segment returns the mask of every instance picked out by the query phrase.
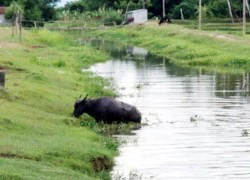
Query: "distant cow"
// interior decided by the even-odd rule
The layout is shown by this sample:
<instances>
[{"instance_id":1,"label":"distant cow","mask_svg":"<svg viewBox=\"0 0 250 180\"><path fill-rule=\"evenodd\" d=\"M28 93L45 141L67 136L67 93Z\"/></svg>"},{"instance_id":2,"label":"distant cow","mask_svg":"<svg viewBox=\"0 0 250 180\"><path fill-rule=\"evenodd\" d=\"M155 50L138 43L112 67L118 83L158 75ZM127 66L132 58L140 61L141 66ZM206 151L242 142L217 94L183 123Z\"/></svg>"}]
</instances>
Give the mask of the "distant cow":
<instances>
[{"instance_id":1,"label":"distant cow","mask_svg":"<svg viewBox=\"0 0 250 180\"><path fill-rule=\"evenodd\" d=\"M127 18L125 22L124 21L123 25L126 25L134 22L134 17L129 17L131 18Z\"/></svg>"},{"instance_id":2,"label":"distant cow","mask_svg":"<svg viewBox=\"0 0 250 180\"><path fill-rule=\"evenodd\" d=\"M136 107L114 99L109 97L104 97L96 99L87 99L87 95L84 99L80 100L78 100L75 102L73 115L78 118L79 117L84 113L86 113L93 117L96 121L96 122L100 122L103 121L104 123L108 123L119 122L117 123L123 122L127 123L128 122L133 122L140 123L141 121L141 114Z\"/></svg>"},{"instance_id":3,"label":"distant cow","mask_svg":"<svg viewBox=\"0 0 250 180\"><path fill-rule=\"evenodd\" d=\"M164 16L166 17L161 17L159 23L159 25L166 23L172 23L172 22L168 16Z\"/></svg>"}]
</instances>

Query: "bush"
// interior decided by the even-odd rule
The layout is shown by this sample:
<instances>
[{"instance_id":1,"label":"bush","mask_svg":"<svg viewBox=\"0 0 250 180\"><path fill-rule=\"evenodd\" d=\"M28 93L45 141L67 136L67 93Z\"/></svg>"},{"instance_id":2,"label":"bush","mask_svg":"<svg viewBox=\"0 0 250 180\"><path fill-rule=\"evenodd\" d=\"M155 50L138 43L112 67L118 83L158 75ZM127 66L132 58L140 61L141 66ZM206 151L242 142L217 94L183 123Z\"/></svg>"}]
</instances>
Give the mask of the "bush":
<instances>
[{"instance_id":1,"label":"bush","mask_svg":"<svg viewBox=\"0 0 250 180\"><path fill-rule=\"evenodd\" d=\"M91 14L92 18L96 19L100 19L104 25L108 25L121 24L122 22L122 15L121 11L117 10L117 11L113 9L109 9L101 8L97 11L91 12Z\"/></svg>"},{"instance_id":2,"label":"bush","mask_svg":"<svg viewBox=\"0 0 250 180\"><path fill-rule=\"evenodd\" d=\"M109 11L105 11L103 18L103 23L106 25L113 25L114 23L117 24L121 24L122 22L122 17L121 13L117 12L119 11L111 10L107 10Z\"/></svg>"},{"instance_id":3,"label":"bush","mask_svg":"<svg viewBox=\"0 0 250 180\"><path fill-rule=\"evenodd\" d=\"M208 5L208 7L215 16L221 18L225 18L229 16L228 10L228 6L226 1L222 0L219 0L215 1L210 1Z\"/></svg>"},{"instance_id":4,"label":"bush","mask_svg":"<svg viewBox=\"0 0 250 180\"><path fill-rule=\"evenodd\" d=\"M173 13L173 18L175 18L180 19L181 17L180 13L180 9L183 9L184 18L186 19L193 18L196 16L196 6L197 2L193 0L188 1L186 0L182 2L178 5L174 7L171 13L172 15Z\"/></svg>"}]
</instances>

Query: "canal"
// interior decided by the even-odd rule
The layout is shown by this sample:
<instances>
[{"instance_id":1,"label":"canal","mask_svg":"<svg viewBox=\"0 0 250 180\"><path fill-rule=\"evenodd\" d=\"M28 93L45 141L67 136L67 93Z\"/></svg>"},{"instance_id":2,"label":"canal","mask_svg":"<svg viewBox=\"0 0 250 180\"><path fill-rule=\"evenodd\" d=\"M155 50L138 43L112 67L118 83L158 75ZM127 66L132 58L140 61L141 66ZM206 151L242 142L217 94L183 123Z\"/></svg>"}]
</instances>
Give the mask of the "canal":
<instances>
[{"instance_id":1,"label":"canal","mask_svg":"<svg viewBox=\"0 0 250 180\"><path fill-rule=\"evenodd\" d=\"M138 130L133 131L133 135L123 135L115 136L121 141L125 141L119 149L120 154L115 160L115 166L112 173L114 179L142 179L165 180L203 180L220 179L233 180L250 179L250 139L248 135L250 131L249 78L249 74L229 74L213 72L207 72L201 69L182 68L172 65L168 59L152 55L146 50L142 48L129 46L123 46L114 42L101 40L96 40L87 42L99 49L107 51L113 58L105 63L97 64L91 68L91 71L96 73L101 76L110 79L117 90L120 100L135 105L142 112L143 120L147 125Z\"/></svg>"}]
</instances>

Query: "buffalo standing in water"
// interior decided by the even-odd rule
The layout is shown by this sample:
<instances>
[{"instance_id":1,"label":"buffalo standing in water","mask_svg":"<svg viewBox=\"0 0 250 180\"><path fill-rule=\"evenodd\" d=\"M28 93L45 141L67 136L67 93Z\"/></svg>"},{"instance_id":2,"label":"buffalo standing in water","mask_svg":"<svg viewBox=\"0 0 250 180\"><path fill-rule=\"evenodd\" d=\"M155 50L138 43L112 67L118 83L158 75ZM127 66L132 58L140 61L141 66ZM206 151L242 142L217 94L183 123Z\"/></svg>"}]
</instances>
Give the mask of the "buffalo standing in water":
<instances>
[{"instance_id":1,"label":"buffalo standing in water","mask_svg":"<svg viewBox=\"0 0 250 180\"><path fill-rule=\"evenodd\" d=\"M114 99L109 97L104 97L96 99L87 99L87 95L84 99L80 100L78 100L75 102L73 115L78 118L80 116L84 113L86 113L95 118L96 122L98 122L102 121L105 123L111 123L115 122L119 123L123 122L127 123L128 122L133 122L140 123L141 121L141 114L136 107Z\"/></svg>"}]
</instances>

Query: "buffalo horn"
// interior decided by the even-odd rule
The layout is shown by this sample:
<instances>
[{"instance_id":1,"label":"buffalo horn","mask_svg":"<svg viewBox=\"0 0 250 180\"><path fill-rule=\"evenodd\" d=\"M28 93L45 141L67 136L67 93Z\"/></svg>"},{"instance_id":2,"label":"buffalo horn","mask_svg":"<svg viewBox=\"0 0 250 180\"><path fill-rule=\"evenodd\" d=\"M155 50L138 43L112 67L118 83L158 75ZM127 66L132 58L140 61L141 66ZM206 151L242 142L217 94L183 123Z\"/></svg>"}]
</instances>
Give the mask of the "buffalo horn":
<instances>
[{"instance_id":1,"label":"buffalo horn","mask_svg":"<svg viewBox=\"0 0 250 180\"><path fill-rule=\"evenodd\" d=\"M87 99L88 95L88 93L83 100L81 101L85 101Z\"/></svg>"}]
</instances>

